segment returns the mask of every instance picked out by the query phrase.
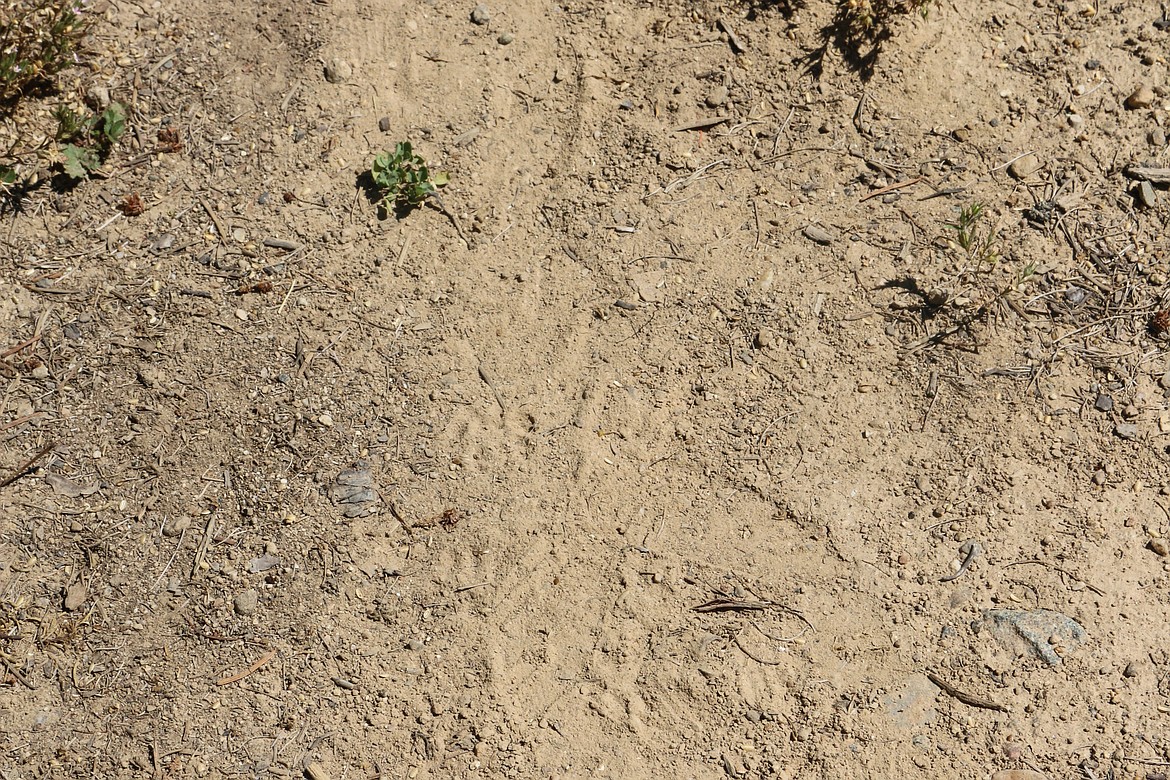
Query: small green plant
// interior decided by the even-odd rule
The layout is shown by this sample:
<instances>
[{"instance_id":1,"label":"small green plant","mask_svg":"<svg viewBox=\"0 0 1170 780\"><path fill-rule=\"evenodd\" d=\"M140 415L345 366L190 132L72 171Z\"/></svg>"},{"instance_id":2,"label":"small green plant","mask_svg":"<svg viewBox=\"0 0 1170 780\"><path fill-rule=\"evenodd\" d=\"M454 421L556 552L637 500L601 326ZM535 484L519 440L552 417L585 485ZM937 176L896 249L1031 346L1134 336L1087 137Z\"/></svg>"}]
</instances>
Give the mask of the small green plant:
<instances>
[{"instance_id":1,"label":"small green plant","mask_svg":"<svg viewBox=\"0 0 1170 780\"><path fill-rule=\"evenodd\" d=\"M113 102L100 114L83 114L64 106L59 107L55 113L58 124L56 140L64 145L60 147L64 172L73 179L85 179L104 162L126 129L126 109L119 103Z\"/></svg>"},{"instance_id":2,"label":"small green plant","mask_svg":"<svg viewBox=\"0 0 1170 780\"><path fill-rule=\"evenodd\" d=\"M411 209L421 204L428 198L437 196L437 189L447 184L450 177L444 172L431 173L424 160L413 152L410 141L396 143L393 153L383 152L375 157L370 170L371 179L382 195L379 207L388 212L392 203L403 209Z\"/></svg>"},{"instance_id":3,"label":"small green plant","mask_svg":"<svg viewBox=\"0 0 1170 780\"><path fill-rule=\"evenodd\" d=\"M0 103L11 105L31 89L50 80L62 70L76 63L76 55L81 42L87 32L89 22L81 14L85 0L0 0Z\"/></svg>"},{"instance_id":4,"label":"small green plant","mask_svg":"<svg viewBox=\"0 0 1170 780\"><path fill-rule=\"evenodd\" d=\"M954 243L965 252L969 260L973 262L976 270L989 270L997 264L999 256L997 250L998 236L994 228L981 229L979 225L985 214L984 205L976 201L962 208L956 222L947 224L956 234Z\"/></svg>"}]
</instances>

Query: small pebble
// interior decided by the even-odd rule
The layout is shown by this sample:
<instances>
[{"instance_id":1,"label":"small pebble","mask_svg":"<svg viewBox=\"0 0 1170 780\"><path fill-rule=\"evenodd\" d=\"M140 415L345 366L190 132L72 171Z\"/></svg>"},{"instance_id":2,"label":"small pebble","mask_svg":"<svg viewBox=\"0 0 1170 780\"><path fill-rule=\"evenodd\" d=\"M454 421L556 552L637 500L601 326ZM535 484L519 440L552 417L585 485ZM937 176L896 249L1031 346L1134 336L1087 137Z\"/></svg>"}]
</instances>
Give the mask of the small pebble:
<instances>
[{"instance_id":1,"label":"small pebble","mask_svg":"<svg viewBox=\"0 0 1170 780\"><path fill-rule=\"evenodd\" d=\"M82 582L78 581L69 586L66 591L63 605L65 610L70 612L77 611L85 603L88 593L87 586Z\"/></svg>"},{"instance_id":2,"label":"small pebble","mask_svg":"<svg viewBox=\"0 0 1170 780\"><path fill-rule=\"evenodd\" d=\"M1165 540L1160 538L1149 539L1146 547L1156 554L1161 557L1167 557L1170 551Z\"/></svg>"},{"instance_id":3,"label":"small pebble","mask_svg":"<svg viewBox=\"0 0 1170 780\"><path fill-rule=\"evenodd\" d=\"M814 225L809 225L804 229L803 234L808 238L818 244L823 245L829 245L833 242L835 237L830 233L821 227Z\"/></svg>"},{"instance_id":4,"label":"small pebble","mask_svg":"<svg viewBox=\"0 0 1170 780\"><path fill-rule=\"evenodd\" d=\"M391 125L390 118L386 116L382 116L378 121L378 127L380 131L384 133L389 132Z\"/></svg>"},{"instance_id":5,"label":"small pebble","mask_svg":"<svg viewBox=\"0 0 1170 780\"><path fill-rule=\"evenodd\" d=\"M1105 471L1099 468L1094 474L1092 480L1093 483L1098 486L1102 486L1105 485L1107 478Z\"/></svg>"},{"instance_id":6,"label":"small pebble","mask_svg":"<svg viewBox=\"0 0 1170 780\"><path fill-rule=\"evenodd\" d=\"M164 536L172 538L181 535L190 525L191 520L188 515L182 514L169 518L163 525L162 532Z\"/></svg>"},{"instance_id":7,"label":"small pebble","mask_svg":"<svg viewBox=\"0 0 1170 780\"><path fill-rule=\"evenodd\" d=\"M327 413L322 413L318 418L318 422L323 426L328 427L332 427L334 424L334 420L331 415Z\"/></svg>"},{"instance_id":8,"label":"small pebble","mask_svg":"<svg viewBox=\"0 0 1170 780\"><path fill-rule=\"evenodd\" d=\"M775 336L774 332L767 328L763 328L756 334L755 341L755 345L761 349L765 349L771 346L775 343Z\"/></svg>"},{"instance_id":9,"label":"small pebble","mask_svg":"<svg viewBox=\"0 0 1170 780\"><path fill-rule=\"evenodd\" d=\"M1145 208L1153 208L1157 203L1158 198L1157 193L1150 181L1141 181L1134 189L1134 196L1137 204Z\"/></svg>"},{"instance_id":10,"label":"small pebble","mask_svg":"<svg viewBox=\"0 0 1170 780\"><path fill-rule=\"evenodd\" d=\"M1121 439L1130 441L1135 440L1138 436L1138 426L1133 423L1120 423L1115 426L1115 433Z\"/></svg>"},{"instance_id":11,"label":"small pebble","mask_svg":"<svg viewBox=\"0 0 1170 780\"><path fill-rule=\"evenodd\" d=\"M1009 175L1018 180L1026 178L1038 172L1042 166L1038 157L1034 154L1026 154L1011 163L1008 168Z\"/></svg>"},{"instance_id":12,"label":"small pebble","mask_svg":"<svg viewBox=\"0 0 1170 780\"><path fill-rule=\"evenodd\" d=\"M1165 131L1161 128L1154 128L1148 133L1147 138L1150 145L1157 147L1165 146L1167 142L1167 137Z\"/></svg>"},{"instance_id":13,"label":"small pebble","mask_svg":"<svg viewBox=\"0 0 1170 780\"><path fill-rule=\"evenodd\" d=\"M352 66L345 60L338 58L332 58L325 64L324 71L325 80L333 84L339 84L349 81L353 74Z\"/></svg>"},{"instance_id":14,"label":"small pebble","mask_svg":"<svg viewBox=\"0 0 1170 780\"><path fill-rule=\"evenodd\" d=\"M1105 412L1110 412L1114 407L1114 401L1111 395L1103 393L1099 393L1095 401L1094 406L1098 411Z\"/></svg>"},{"instance_id":15,"label":"small pebble","mask_svg":"<svg viewBox=\"0 0 1170 780\"><path fill-rule=\"evenodd\" d=\"M490 20L490 13L485 5L480 4L476 6L471 13L470 18L473 23L477 25L486 25Z\"/></svg>"},{"instance_id":16,"label":"small pebble","mask_svg":"<svg viewBox=\"0 0 1170 780\"><path fill-rule=\"evenodd\" d=\"M1141 667L1135 662L1128 662L1123 671L1123 676L1127 678L1133 678L1138 676Z\"/></svg>"},{"instance_id":17,"label":"small pebble","mask_svg":"<svg viewBox=\"0 0 1170 780\"><path fill-rule=\"evenodd\" d=\"M712 108L717 108L725 105L729 98L729 91L726 86L721 85L714 88L706 97L705 101L707 105Z\"/></svg>"},{"instance_id":18,"label":"small pebble","mask_svg":"<svg viewBox=\"0 0 1170 780\"><path fill-rule=\"evenodd\" d=\"M407 648L412 651L419 651L424 648L424 644L417 640L411 640L407 642Z\"/></svg>"},{"instance_id":19,"label":"small pebble","mask_svg":"<svg viewBox=\"0 0 1170 780\"><path fill-rule=\"evenodd\" d=\"M1127 109L1132 110L1147 108L1153 104L1155 97L1153 90L1148 84L1141 85L1125 99L1124 104Z\"/></svg>"},{"instance_id":20,"label":"small pebble","mask_svg":"<svg viewBox=\"0 0 1170 780\"><path fill-rule=\"evenodd\" d=\"M514 41L514 37L512 33L508 32L504 32L498 36L497 41L500 45L508 45Z\"/></svg>"},{"instance_id":21,"label":"small pebble","mask_svg":"<svg viewBox=\"0 0 1170 780\"><path fill-rule=\"evenodd\" d=\"M724 768L728 775L735 777L747 774L747 768L738 754L733 752L724 752L721 756Z\"/></svg>"},{"instance_id":22,"label":"small pebble","mask_svg":"<svg viewBox=\"0 0 1170 780\"><path fill-rule=\"evenodd\" d=\"M258 607L259 593L254 589L250 589L236 595L233 600L233 606L236 613L242 616L248 616L255 613Z\"/></svg>"}]
</instances>

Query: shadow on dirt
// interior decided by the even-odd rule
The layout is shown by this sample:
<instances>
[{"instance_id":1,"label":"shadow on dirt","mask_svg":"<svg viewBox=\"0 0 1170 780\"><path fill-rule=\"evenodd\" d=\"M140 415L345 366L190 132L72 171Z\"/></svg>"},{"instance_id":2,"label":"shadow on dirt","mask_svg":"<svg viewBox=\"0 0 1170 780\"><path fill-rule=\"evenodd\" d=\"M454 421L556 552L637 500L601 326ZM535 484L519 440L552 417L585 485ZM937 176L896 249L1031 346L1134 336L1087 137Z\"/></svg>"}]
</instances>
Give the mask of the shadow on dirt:
<instances>
[{"instance_id":1,"label":"shadow on dirt","mask_svg":"<svg viewBox=\"0 0 1170 780\"><path fill-rule=\"evenodd\" d=\"M892 20L904 12L884 4L880 5L882 12L874 17L871 24L862 29L855 14L847 0L839 0L832 21L818 30L819 45L808 51L803 60L806 71L812 76L819 79L823 74L826 57L831 49L839 53L848 67L864 81L869 81L872 77L883 46L893 35ZM748 16L749 20L763 12L776 12L788 19L806 6L805 0L755 0Z\"/></svg>"},{"instance_id":2,"label":"shadow on dirt","mask_svg":"<svg viewBox=\"0 0 1170 780\"><path fill-rule=\"evenodd\" d=\"M58 170L41 172L34 181L5 181L0 187L0 217L27 213L25 207L26 200L34 193L46 188L56 195L64 195L74 191L85 179L77 179Z\"/></svg>"}]
</instances>

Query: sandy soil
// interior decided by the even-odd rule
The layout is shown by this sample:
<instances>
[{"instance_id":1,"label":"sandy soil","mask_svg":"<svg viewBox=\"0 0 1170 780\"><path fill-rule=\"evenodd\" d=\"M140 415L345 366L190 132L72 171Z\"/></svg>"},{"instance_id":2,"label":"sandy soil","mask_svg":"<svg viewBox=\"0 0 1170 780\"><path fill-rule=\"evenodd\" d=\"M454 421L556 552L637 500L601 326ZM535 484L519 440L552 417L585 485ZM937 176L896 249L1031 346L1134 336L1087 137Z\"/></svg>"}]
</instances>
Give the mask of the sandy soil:
<instances>
[{"instance_id":1,"label":"sandy soil","mask_svg":"<svg viewBox=\"0 0 1170 780\"><path fill-rule=\"evenodd\" d=\"M0 478L0 752L0 777L15 778L787 778L1029 778L1163 778L1169 755L1167 372L1162 312L1170 273L1165 183L1145 187L1130 166L1166 168L1169 25L1155 3L948 2L901 23L867 75L822 36L833 5L491 2L476 24L471 0L112 4L93 42L90 98L128 104L132 129L101 175L73 189L41 185L9 204L0 298ZM404 139L451 181L437 207L381 219L362 178L375 154ZM985 209L968 242L950 227L974 203ZM147 206L137 217L117 210L135 192ZM178 130L181 149L156 141L162 129Z\"/></svg>"}]
</instances>

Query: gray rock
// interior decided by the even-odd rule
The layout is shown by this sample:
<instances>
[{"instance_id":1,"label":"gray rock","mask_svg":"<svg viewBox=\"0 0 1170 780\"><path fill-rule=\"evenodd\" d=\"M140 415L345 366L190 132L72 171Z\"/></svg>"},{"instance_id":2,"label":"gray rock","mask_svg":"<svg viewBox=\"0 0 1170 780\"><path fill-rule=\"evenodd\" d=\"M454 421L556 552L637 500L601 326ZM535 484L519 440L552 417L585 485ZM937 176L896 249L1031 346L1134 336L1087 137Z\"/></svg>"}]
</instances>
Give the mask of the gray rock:
<instances>
[{"instance_id":1,"label":"gray rock","mask_svg":"<svg viewBox=\"0 0 1170 780\"><path fill-rule=\"evenodd\" d=\"M984 613L983 623L1006 650L1015 652L1021 649L1054 667L1062 664L1062 656L1071 652L1084 643L1087 637L1086 631L1080 624L1063 614L1046 609L1024 610L990 609Z\"/></svg>"},{"instance_id":2,"label":"gray rock","mask_svg":"<svg viewBox=\"0 0 1170 780\"><path fill-rule=\"evenodd\" d=\"M233 601L233 606L236 613L242 616L248 616L254 614L258 608L259 594L255 589L250 589L236 595Z\"/></svg>"},{"instance_id":3,"label":"gray rock","mask_svg":"<svg viewBox=\"0 0 1170 780\"><path fill-rule=\"evenodd\" d=\"M248 573L261 573L280 566L282 562L281 559L271 554L265 553L264 555L250 560L247 566Z\"/></svg>"},{"instance_id":4,"label":"gray rock","mask_svg":"<svg viewBox=\"0 0 1170 780\"><path fill-rule=\"evenodd\" d=\"M1165 146L1167 142L1167 137L1165 131L1159 127L1150 130L1147 136L1148 141L1152 146L1159 147Z\"/></svg>"},{"instance_id":5,"label":"gray rock","mask_svg":"<svg viewBox=\"0 0 1170 780\"><path fill-rule=\"evenodd\" d=\"M1133 423L1120 423L1115 426L1115 433L1120 438L1131 441L1136 439L1138 435L1138 426Z\"/></svg>"},{"instance_id":6,"label":"gray rock","mask_svg":"<svg viewBox=\"0 0 1170 780\"><path fill-rule=\"evenodd\" d=\"M372 504L376 502L379 496L369 462L360 462L341 472L329 490L331 500L340 507L344 515L349 518L359 517L368 513Z\"/></svg>"},{"instance_id":7,"label":"gray rock","mask_svg":"<svg viewBox=\"0 0 1170 780\"><path fill-rule=\"evenodd\" d=\"M508 45L514 41L514 37L512 33L508 32L504 32L498 36L497 41L500 45Z\"/></svg>"},{"instance_id":8,"label":"gray rock","mask_svg":"<svg viewBox=\"0 0 1170 780\"><path fill-rule=\"evenodd\" d=\"M470 14L470 18L473 23L477 25L486 25L490 20L490 13L488 9L485 5L481 4L476 6Z\"/></svg>"},{"instance_id":9,"label":"gray rock","mask_svg":"<svg viewBox=\"0 0 1170 780\"><path fill-rule=\"evenodd\" d=\"M1099 393L1095 401L1094 407L1099 411L1104 412L1110 412L1114 407L1114 401L1111 395L1103 393Z\"/></svg>"},{"instance_id":10,"label":"gray rock","mask_svg":"<svg viewBox=\"0 0 1170 780\"><path fill-rule=\"evenodd\" d=\"M831 233L820 227L815 225L809 225L803 231L803 235L818 244L823 245L829 245L835 240L835 236Z\"/></svg>"},{"instance_id":11,"label":"gray rock","mask_svg":"<svg viewBox=\"0 0 1170 780\"><path fill-rule=\"evenodd\" d=\"M712 108L717 108L726 104L729 98L729 88L723 85L714 88L707 96L705 100L706 104Z\"/></svg>"},{"instance_id":12,"label":"gray rock","mask_svg":"<svg viewBox=\"0 0 1170 780\"><path fill-rule=\"evenodd\" d=\"M384 133L389 131L391 127L391 122L389 117L383 116L378 121L378 126L380 131Z\"/></svg>"},{"instance_id":13,"label":"gray rock","mask_svg":"<svg viewBox=\"0 0 1170 780\"><path fill-rule=\"evenodd\" d=\"M325 78L329 83L336 84L344 83L350 80L353 74L353 70L351 65L346 60L338 58L332 58L325 63L324 74Z\"/></svg>"},{"instance_id":14,"label":"gray rock","mask_svg":"<svg viewBox=\"0 0 1170 780\"><path fill-rule=\"evenodd\" d=\"M1137 204L1145 208L1152 208L1156 206L1158 198L1157 193L1152 184L1148 181L1140 181L1134 189L1134 196Z\"/></svg>"}]
</instances>

